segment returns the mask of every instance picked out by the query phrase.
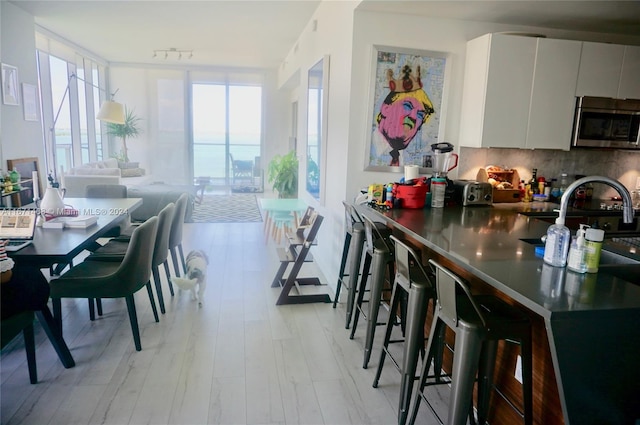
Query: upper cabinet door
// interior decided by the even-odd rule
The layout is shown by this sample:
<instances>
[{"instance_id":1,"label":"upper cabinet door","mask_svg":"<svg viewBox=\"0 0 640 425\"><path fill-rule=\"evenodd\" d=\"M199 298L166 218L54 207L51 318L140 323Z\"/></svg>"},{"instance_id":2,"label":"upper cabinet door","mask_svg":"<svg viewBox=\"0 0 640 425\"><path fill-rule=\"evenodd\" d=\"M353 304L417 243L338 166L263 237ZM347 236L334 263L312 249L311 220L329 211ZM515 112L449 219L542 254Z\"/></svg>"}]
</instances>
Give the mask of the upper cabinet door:
<instances>
[{"instance_id":1,"label":"upper cabinet door","mask_svg":"<svg viewBox=\"0 0 640 425\"><path fill-rule=\"evenodd\" d=\"M640 46L625 46L624 55L617 98L640 99Z\"/></svg>"},{"instance_id":2,"label":"upper cabinet door","mask_svg":"<svg viewBox=\"0 0 640 425\"><path fill-rule=\"evenodd\" d=\"M470 41L467 45L467 49L461 118L460 141L461 146L480 147L524 147L526 136L537 38L497 34L488 34Z\"/></svg>"},{"instance_id":3,"label":"upper cabinet door","mask_svg":"<svg viewBox=\"0 0 640 425\"><path fill-rule=\"evenodd\" d=\"M578 82L576 88L576 96L590 96L609 97L614 98L618 97L618 90L625 48L625 46L612 44L588 42L583 42L578 78Z\"/></svg>"},{"instance_id":4,"label":"upper cabinet door","mask_svg":"<svg viewBox=\"0 0 640 425\"><path fill-rule=\"evenodd\" d=\"M483 134L483 138L491 143L491 147L523 147L525 143L529 111L529 106L532 86L537 38L521 36L495 34L492 39L485 105L485 126Z\"/></svg>"},{"instance_id":5,"label":"upper cabinet door","mask_svg":"<svg viewBox=\"0 0 640 425\"><path fill-rule=\"evenodd\" d=\"M570 40L551 39L539 38L538 40L528 125L526 148L562 149L570 150L575 104L575 89L580 61L582 42Z\"/></svg>"}]
</instances>

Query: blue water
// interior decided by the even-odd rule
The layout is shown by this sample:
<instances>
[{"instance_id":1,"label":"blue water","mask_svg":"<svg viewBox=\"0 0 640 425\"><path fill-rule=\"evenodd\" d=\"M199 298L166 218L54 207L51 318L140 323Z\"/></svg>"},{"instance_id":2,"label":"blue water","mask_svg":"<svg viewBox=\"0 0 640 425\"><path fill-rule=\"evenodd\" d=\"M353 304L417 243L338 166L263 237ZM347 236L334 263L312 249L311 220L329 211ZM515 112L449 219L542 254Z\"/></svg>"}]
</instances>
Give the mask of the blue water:
<instances>
[{"instance_id":1,"label":"blue water","mask_svg":"<svg viewBox=\"0 0 640 425\"><path fill-rule=\"evenodd\" d=\"M194 147L194 176L207 176L215 178L225 178L226 165L229 160L226 156L224 144L214 144L210 143L204 144L195 142ZM58 168L62 165L66 171L73 167L70 156L71 148L71 135L58 135L56 138L57 142L56 153ZM255 161L255 158L260 156L260 145L252 144L232 144L229 151L235 160L246 160ZM88 152L83 152L83 161L88 162L87 156Z\"/></svg>"},{"instance_id":2,"label":"blue water","mask_svg":"<svg viewBox=\"0 0 640 425\"><path fill-rule=\"evenodd\" d=\"M225 178L225 166L229 161L225 153L225 149L224 145L213 145L209 144L205 145L196 144L194 147L194 176L207 176L217 178ZM231 145L230 152L235 160L246 160L255 161L255 158L260 156L260 145Z\"/></svg>"}]
</instances>

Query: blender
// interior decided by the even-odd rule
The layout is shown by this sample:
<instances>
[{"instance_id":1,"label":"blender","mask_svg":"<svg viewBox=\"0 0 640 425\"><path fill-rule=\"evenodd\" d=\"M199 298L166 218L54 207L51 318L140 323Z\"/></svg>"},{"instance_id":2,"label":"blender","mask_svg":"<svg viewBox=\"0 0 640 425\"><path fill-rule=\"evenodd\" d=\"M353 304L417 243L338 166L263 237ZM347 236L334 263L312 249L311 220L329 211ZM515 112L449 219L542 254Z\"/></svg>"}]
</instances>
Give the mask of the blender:
<instances>
[{"instance_id":1,"label":"blender","mask_svg":"<svg viewBox=\"0 0 640 425\"><path fill-rule=\"evenodd\" d=\"M433 144L431 146L433 153L433 164L432 171L433 177L439 177L446 178L448 172L457 167L458 163L458 155L452 152L455 147L450 143L445 142Z\"/></svg>"},{"instance_id":2,"label":"blender","mask_svg":"<svg viewBox=\"0 0 640 425\"><path fill-rule=\"evenodd\" d=\"M451 203L455 189L452 181L447 178L447 174L458 165L458 155L453 152L454 146L446 142L431 144L433 153L432 170L432 177L430 181L430 187L432 194L431 207L442 207Z\"/></svg>"}]
</instances>

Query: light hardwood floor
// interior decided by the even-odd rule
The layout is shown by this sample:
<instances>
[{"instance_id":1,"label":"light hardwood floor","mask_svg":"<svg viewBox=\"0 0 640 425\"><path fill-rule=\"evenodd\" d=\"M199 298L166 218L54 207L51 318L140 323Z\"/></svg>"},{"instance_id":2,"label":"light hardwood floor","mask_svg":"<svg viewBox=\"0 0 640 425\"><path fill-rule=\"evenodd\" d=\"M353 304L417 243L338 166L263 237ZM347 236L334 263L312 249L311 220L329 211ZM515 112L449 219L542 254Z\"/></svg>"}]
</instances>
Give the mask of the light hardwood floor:
<instances>
[{"instance_id":1,"label":"light hardwood floor","mask_svg":"<svg viewBox=\"0 0 640 425\"><path fill-rule=\"evenodd\" d=\"M39 382L34 386L29 383L22 338L17 338L1 352L1 423L6 425L25 424L395 424L400 376L389 360L385 365L379 388L371 387L377 366L382 329L378 328L374 353L368 370L362 368L364 324L360 323L354 340L350 340L344 325L344 302L335 309L329 304L275 306L278 290L269 286L279 264L273 244L265 245L260 222L236 224L185 224L184 245L185 253L192 249L202 249L209 253L208 284L202 309L185 292L170 296L163 281L167 312L155 324L145 290L139 291L136 297L143 351L135 351L124 300L104 300L104 315L93 322L89 320L86 300L63 300L64 334L76 363L74 368L64 369L41 329L36 322L36 350ZM438 423L424 406L417 421L421 424ZM312 264L304 272L315 274ZM323 288L333 297L333 290L328 286ZM437 397L434 404L443 406Z\"/></svg>"}]
</instances>

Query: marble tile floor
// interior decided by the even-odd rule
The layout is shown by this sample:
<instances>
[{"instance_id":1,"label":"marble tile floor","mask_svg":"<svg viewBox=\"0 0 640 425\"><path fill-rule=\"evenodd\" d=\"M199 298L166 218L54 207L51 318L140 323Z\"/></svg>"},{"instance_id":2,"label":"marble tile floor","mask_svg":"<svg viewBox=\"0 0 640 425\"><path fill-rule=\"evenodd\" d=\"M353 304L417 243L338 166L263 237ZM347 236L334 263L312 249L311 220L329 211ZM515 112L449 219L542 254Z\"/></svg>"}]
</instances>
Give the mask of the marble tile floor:
<instances>
[{"instance_id":1,"label":"marble tile floor","mask_svg":"<svg viewBox=\"0 0 640 425\"><path fill-rule=\"evenodd\" d=\"M139 291L136 300L143 351L135 351L124 300L103 300L104 315L93 322L89 320L86 300L63 300L65 338L76 361L75 368L64 369L36 321L36 351L39 383L29 384L22 338L17 338L1 352L0 423L7 425L34 424L371 424L396 424L400 376L388 360L378 389L372 387L380 350L375 350L368 369L361 368L365 325L360 323L354 340L349 340L344 324L344 302L334 309L328 304L275 306L279 290L269 287L278 265L274 246L263 244L262 223L235 223L230 224L185 224L183 244L187 253L191 249L203 249L209 253L208 284L202 309L185 292L170 296L164 282L167 311L158 324L154 322L146 291ZM423 403L417 423L429 425L438 423ZM434 392L433 402L438 410L446 409L447 390L442 397ZM383 332L380 326L375 347L380 345ZM314 275L313 264L302 270ZM322 289L334 294L328 286Z\"/></svg>"}]
</instances>

